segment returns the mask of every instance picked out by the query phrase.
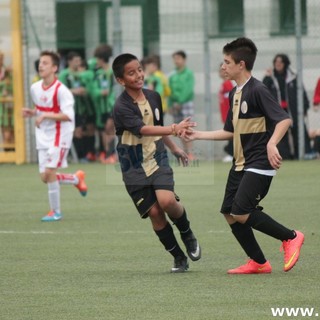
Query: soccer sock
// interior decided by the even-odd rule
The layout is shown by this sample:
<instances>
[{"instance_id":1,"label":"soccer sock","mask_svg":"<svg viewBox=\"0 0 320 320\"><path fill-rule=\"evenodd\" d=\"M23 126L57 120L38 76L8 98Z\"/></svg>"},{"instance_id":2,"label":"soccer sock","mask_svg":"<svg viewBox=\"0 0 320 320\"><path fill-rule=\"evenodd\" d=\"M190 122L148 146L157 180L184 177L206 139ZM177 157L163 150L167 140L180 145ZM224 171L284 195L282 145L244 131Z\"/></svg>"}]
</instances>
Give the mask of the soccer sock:
<instances>
[{"instance_id":1,"label":"soccer sock","mask_svg":"<svg viewBox=\"0 0 320 320\"><path fill-rule=\"evenodd\" d=\"M171 219L176 226L180 232L182 238L185 237L189 236L192 232L191 228L190 227L190 223L188 219L187 220L187 215L185 209L184 210L182 216L177 219Z\"/></svg>"},{"instance_id":2,"label":"soccer sock","mask_svg":"<svg viewBox=\"0 0 320 320\"><path fill-rule=\"evenodd\" d=\"M49 182L47 183L48 189L48 193L50 208L52 211L60 213L60 186L58 181L53 181L55 182Z\"/></svg>"},{"instance_id":3,"label":"soccer sock","mask_svg":"<svg viewBox=\"0 0 320 320\"><path fill-rule=\"evenodd\" d=\"M93 152L91 153L95 154L95 137L94 135L92 136L88 136L87 139L87 152Z\"/></svg>"},{"instance_id":4,"label":"soccer sock","mask_svg":"<svg viewBox=\"0 0 320 320\"><path fill-rule=\"evenodd\" d=\"M74 174L67 174L57 173L56 175L57 179L60 184L69 184L76 185L80 182L79 181L78 177Z\"/></svg>"},{"instance_id":5,"label":"soccer sock","mask_svg":"<svg viewBox=\"0 0 320 320\"><path fill-rule=\"evenodd\" d=\"M158 236L160 241L164 246L167 251L174 257L181 256L185 256L184 252L183 252L178 243L173 232L173 230L170 224L168 222L167 225L161 230L154 230L157 235Z\"/></svg>"},{"instance_id":6,"label":"soccer sock","mask_svg":"<svg viewBox=\"0 0 320 320\"><path fill-rule=\"evenodd\" d=\"M85 151L85 147L83 138L75 138L74 136L73 141L73 143L77 153L78 158L81 159L85 157L86 155Z\"/></svg>"},{"instance_id":7,"label":"soccer sock","mask_svg":"<svg viewBox=\"0 0 320 320\"><path fill-rule=\"evenodd\" d=\"M257 242L251 227L247 225L239 223L240 222L236 222L230 225L230 226L235 237L247 255L249 257L259 264L263 264L267 261L266 260L262 251L258 243Z\"/></svg>"},{"instance_id":8,"label":"soccer sock","mask_svg":"<svg viewBox=\"0 0 320 320\"><path fill-rule=\"evenodd\" d=\"M280 224L274 220L268 215L260 210L256 210L250 214L245 224L255 229L272 237L282 241L291 239L295 238L295 231L291 230Z\"/></svg>"}]
</instances>

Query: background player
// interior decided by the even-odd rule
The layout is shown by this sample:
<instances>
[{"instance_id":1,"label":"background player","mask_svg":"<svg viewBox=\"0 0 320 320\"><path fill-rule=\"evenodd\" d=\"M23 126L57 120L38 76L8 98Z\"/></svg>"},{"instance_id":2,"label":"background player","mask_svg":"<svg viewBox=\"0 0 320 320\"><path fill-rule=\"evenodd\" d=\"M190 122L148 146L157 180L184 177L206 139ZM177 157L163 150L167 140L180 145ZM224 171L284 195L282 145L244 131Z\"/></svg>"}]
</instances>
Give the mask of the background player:
<instances>
[{"instance_id":1,"label":"background player","mask_svg":"<svg viewBox=\"0 0 320 320\"><path fill-rule=\"evenodd\" d=\"M59 56L54 52L48 51L44 51L40 54L39 73L41 80L31 85L31 96L35 107L34 109L22 108L23 117L29 117L36 116L35 124L36 126L36 145L38 152L39 169L42 181L47 184L49 197L50 211L46 216L42 218L42 221L59 221L62 217L60 207L60 188L59 184L72 184L76 186L82 195L86 195L87 191L87 187L84 180L85 173L80 170L73 174L61 174L57 173L57 168L62 168L67 167L67 156L71 146L74 129L74 99L69 89L56 78L59 64Z\"/></svg>"}]
</instances>

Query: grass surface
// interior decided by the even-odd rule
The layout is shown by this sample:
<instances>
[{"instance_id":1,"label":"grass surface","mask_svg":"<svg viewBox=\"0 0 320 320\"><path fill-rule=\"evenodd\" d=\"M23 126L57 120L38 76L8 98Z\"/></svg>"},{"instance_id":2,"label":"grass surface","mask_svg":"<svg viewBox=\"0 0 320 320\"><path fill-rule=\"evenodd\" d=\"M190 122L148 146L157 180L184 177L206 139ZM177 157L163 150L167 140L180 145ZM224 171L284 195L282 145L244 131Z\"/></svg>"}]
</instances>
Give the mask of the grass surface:
<instances>
[{"instance_id":1,"label":"grass surface","mask_svg":"<svg viewBox=\"0 0 320 320\"><path fill-rule=\"evenodd\" d=\"M319 161L303 162L285 162L272 184L269 194L262 204L266 212L286 226L304 231L306 238L300 260L295 268L287 273L282 272L283 254L279 252L280 242L259 233L255 233L266 255L273 267L273 273L269 275L230 276L225 273L227 269L236 267L245 261L245 256L233 237L223 218L218 214L221 203L229 165L221 163L202 163L187 169L175 167L176 190L187 210L194 231L203 248L203 258L197 262L190 262L190 271L184 274L169 274L173 259L164 250L152 231L148 220L141 220L125 190L117 167L94 164L82 165L86 172L89 189L87 198L82 198L73 186L62 186L62 211L65 218L59 223L41 223L40 219L48 211L47 187L39 181L37 165L0 165L1 192L0 197L0 320L30 319L35 320L92 320L97 319L134 320L181 319L188 320L227 319L248 320L273 319L271 307L313 307L320 313L319 295L320 261L319 254L320 238L319 233L320 223L319 212L320 196ZM66 172L75 171L79 166L71 165Z\"/></svg>"}]
</instances>

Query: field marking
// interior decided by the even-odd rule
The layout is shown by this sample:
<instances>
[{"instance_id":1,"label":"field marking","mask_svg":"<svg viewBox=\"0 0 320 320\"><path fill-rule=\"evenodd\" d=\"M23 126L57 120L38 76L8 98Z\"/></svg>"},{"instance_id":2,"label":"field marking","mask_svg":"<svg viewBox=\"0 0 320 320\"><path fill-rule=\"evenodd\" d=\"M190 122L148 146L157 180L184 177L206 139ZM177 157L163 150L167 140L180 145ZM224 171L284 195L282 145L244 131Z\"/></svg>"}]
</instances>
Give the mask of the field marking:
<instances>
[{"instance_id":1,"label":"field marking","mask_svg":"<svg viewBox=\"0 0 320 320\"><path fill-rule=\"evenodd\" d=\"M55 231L46 231L42 230L38 231L24 231L4 230L0 230L0 234L45 234L43 235L50 234L98 234L102 232L93 231L91 232L84 232L78 231L80 232L70 231L64 231L59 232ZM146 234L150 232L148 231L138 231L129 230L125 231L121 231L115 232L118 234ZM206 233L228 233L231 231L223 230L211 230Z\"/></svg>"},{"instance_id":2,"label":"field marking","mask_svg":"<svg viewBox=\"0 0 320 320\"><path fill-rule=\"evenodd\" d=\"M63 232L47 231L22 231L4 230L0 230L0 234L98 234L98 232L77 232L67 231Z\"/></svg>"}]
</instances>

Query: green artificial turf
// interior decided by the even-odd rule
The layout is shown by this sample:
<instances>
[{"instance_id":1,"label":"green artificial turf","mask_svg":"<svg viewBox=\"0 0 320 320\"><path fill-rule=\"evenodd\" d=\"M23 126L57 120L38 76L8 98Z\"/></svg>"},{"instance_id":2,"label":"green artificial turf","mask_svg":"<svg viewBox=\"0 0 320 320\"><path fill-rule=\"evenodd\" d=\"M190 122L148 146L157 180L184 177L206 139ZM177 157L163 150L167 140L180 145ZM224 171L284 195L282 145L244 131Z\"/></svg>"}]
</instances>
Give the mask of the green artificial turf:
<instances>
[{"instance_id":1,"label":"green artificial turf","mask_svg":"<svg viewBox=\"0 0 320 320\"><path fill-rule=\"evenodd\" d=\"M306 237L299 262L289 273L283 273L283 254L279 252L280 242L257 232L257 237L266 256L273 266L272 275L226 275L227 269L236 267L245 262L246 257L232 235L228 226L219 212L226 180L230 165L217 162L206 162L192 163L189 168L178 167L174 164L176 191L187 210L191 225L202 247L203 257L199 262L190 262L189 272L182 274L173 274L169 272L173 262L171 256L165 252L155 235L148 220L141 220L124 188L118 166L97 164L73 165L63 172L72 172L81 167L87 172L88 196L83 198L73 186L61 186L63 221L43 224L39 219L48 212L47 188L39 179L37 165L0 165L0 320L89 320L102 319L128 320L161 319L187 320L228 319L247 320L274 319L270 308L281 307L312 307L320 313L319 295L320 261L319 255L320 239L320 161L315 161L285 162L273 182L267 198L261 203L267 213L286 226L303 231Z\"/></svg>"}]
</instances>

